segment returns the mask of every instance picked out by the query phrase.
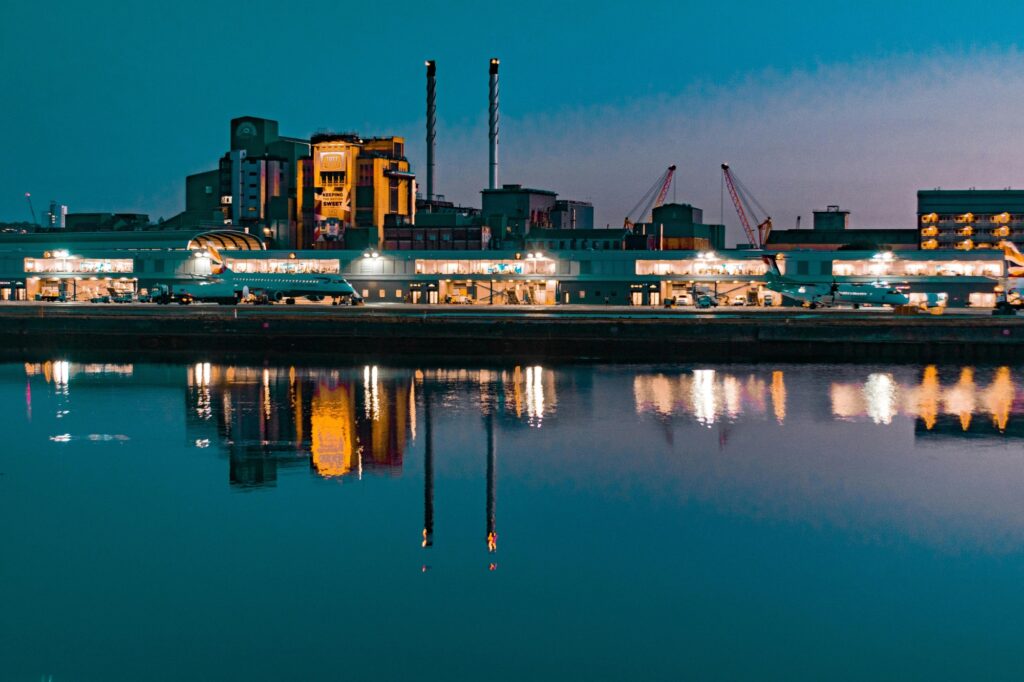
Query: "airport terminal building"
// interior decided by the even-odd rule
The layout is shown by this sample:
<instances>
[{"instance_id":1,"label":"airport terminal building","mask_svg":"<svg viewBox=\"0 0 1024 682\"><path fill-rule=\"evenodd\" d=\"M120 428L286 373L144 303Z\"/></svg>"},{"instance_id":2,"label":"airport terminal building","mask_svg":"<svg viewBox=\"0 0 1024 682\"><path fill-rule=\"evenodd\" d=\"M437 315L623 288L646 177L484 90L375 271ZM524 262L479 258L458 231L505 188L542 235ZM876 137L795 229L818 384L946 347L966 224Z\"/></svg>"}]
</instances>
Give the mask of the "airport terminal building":
<instances>
[{"instance_id":1,"label":"airport terminal building","mask_svg":"<svg viewBox=\"0 0 1024 682\"><path fill-rule=\"evenodd\" d=\"M42 300L85 301L143 295L157 284L181 283L210 275L217 259L236 272L300 274L321 273L342 274L369 303L465 304L470 305L521 304L545 305L586 304L660 306L669 298L686 305L700 295L712 296L721 305L778 305L787 303L765 286L766 267L758 250L497 250L475 251L423 250L269 250L259 237L235 230L157 230L153 231L0 234L0 300ZM805 250L780 253L780 265L787 277L804 282L885 282L909 292L912 302L927 293L946 294L949 306L994 306L998 279L1005 274L1002 253L996 250L929 250L900 251Z\"/></svg>"}]
</instances>

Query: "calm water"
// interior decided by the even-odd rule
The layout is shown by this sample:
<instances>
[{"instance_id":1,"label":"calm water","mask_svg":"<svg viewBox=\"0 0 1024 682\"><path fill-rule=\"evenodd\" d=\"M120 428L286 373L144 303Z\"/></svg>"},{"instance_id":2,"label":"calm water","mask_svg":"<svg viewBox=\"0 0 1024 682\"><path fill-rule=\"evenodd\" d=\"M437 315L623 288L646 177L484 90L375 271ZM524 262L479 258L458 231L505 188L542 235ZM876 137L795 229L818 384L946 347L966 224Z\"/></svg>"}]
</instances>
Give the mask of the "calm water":
<instances>
[{"instance_id":1,"label":"calm water","mask_svg":"<svg viewBox=\"0 0 1024 682\"><path fill-rule=\"evenodd\" d=\"M0 458L0 680L301 680L805 678L1021 678L1024 661L1024 368L879 366L423 367L257 367L210 365L84 364L58 361L0 366L6 433Z\"/></svg>"}]
</instances>

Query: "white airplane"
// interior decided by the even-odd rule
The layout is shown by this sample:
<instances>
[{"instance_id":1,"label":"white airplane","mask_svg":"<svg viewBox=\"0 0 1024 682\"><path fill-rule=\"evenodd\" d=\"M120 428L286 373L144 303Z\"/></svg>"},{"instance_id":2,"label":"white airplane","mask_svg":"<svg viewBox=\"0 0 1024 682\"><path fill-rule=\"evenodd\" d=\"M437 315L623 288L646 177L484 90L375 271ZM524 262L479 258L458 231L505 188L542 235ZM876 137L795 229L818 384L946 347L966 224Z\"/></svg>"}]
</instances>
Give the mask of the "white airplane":
<instances>
[{"instance_id":1,"label":"white airplane","mask_svg":"<svg viewBox=\"0 0 1024 682\"><path fill-rule=\"evenodd\" d=\"M313 301L321 301L330 298L334 306L344 302L353 305L362 305L362 298L342 276L327 274L296 274L240 273L233 271L225 265L217 252L210 248L212 263L219 268L219 272L185 284L158 285L152 300L162 304L174 302L185 304L196 302L213 302L225 305L234 305L252 297L256 303L268 304L283 301L293 302L297 298L303 297Z\"/></svg>"},{"instance_id":2,"label":"white airplane","mask_svg":"<svg viewBox=\"0 0 1024 682\"><path fill-rule=\"evenodd\" d=\"M810 308L827 307L838 305L851 305L856 308L862 305L886 305L893 306L908 305L909 297L886 283L867 283L863 284L841 283L834 280L830 283L803 282L787 278L780 272L776 255L763 255L762 259L768 267L766 275L766 287L785 296L802 302Z\"/></svg>"}]
</instances>

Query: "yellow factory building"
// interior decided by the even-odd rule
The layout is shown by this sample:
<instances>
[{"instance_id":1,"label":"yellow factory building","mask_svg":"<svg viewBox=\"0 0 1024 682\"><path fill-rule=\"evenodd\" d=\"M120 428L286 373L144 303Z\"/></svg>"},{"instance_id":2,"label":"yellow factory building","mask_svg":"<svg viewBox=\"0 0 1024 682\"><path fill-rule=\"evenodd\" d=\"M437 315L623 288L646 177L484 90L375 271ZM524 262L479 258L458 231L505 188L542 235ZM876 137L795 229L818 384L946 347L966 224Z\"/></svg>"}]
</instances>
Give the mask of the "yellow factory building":
<instances>
[{"instance_id":1,"label":"yellow factory building","mask_svg":"<svg viewBox=\"0 0 1024 682\"><path fill-rule=\"evenodd\" d=\"M299 241L325 249L345 242L345 232L354 228L368 228L368 244L379 245L383 227L415 223L415 177L405 156L405 138L391 137L363 139L353 134L317 134L311 138L310 156L302 161L298 170L299 200Z\"/></svg>"}]
</instances>

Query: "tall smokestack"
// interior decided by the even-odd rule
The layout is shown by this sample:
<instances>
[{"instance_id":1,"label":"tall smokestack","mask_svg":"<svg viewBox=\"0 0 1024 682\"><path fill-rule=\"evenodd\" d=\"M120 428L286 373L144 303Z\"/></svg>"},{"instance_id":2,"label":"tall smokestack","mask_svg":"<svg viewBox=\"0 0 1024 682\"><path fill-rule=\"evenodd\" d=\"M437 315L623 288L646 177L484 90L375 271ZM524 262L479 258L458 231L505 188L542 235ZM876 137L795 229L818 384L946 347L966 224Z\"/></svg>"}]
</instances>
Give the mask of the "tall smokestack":
<instances>
[{"instance_id":1,"label":"tall smokestack","mask_svg":"<svg viewBox=\"0 0 1024 682\"><path fill-rule=\"evenodd\" d=\"M427 161L426 192L427 201L434 199L434 180L435 162L434 158L436 133L436 65L434 60L426 60L427 94L426 127Z\"/></svg>"},{"instance_id":2,"label":"tall smokestack","mask_svg":"<svg viewBox=\"0 0 1024 682\"><path fill-rule=\"evenodd\" d=\"M498 76L499 60L493 57L490 61L489 96L489 189L496 189L498 185L498 149L499 115L498 111L499 99Z\"/></svg>"},{"instance_id":3,"label":"tall smokestack","mask_svg":"<svg viewBox=\"0 0 1024 682\"><path fill-rule=\"evenodd\" d=\"M486 502L486 526L488 551L492 553L497 550L496 515L496 472L497 460L494 433L494 421L493 414L489 412L486 416L487 442Z\"/></svg>"}]
</instances>

